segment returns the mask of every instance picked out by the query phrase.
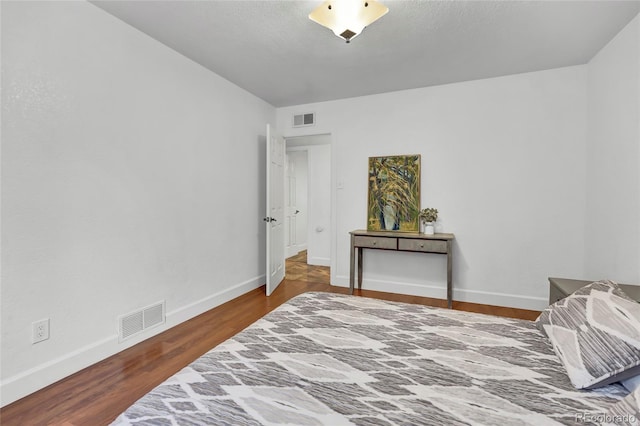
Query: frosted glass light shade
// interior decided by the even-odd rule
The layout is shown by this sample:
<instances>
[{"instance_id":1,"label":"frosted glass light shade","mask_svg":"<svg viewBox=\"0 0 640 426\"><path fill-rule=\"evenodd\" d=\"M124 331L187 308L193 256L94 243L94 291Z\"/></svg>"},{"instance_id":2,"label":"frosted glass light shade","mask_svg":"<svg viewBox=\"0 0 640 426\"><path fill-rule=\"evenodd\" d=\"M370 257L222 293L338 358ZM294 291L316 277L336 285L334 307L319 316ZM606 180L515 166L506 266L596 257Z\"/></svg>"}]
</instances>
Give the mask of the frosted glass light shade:
<instances>
[{"instance_id":1,"label":"frosted glass light shade","mask_svg":"<svg viewBox=\"0 0 640 426\"><path fill-rule=\"evenodd\" d=\"M374 22L387 13L389 9L385 6L377 1L373 0L330 0L325 2L309 14L309 18L313 21L330 29L339 37L343 38L348 43L355 37L362 32L364 28Z\"/></svg>"}]
</instances>

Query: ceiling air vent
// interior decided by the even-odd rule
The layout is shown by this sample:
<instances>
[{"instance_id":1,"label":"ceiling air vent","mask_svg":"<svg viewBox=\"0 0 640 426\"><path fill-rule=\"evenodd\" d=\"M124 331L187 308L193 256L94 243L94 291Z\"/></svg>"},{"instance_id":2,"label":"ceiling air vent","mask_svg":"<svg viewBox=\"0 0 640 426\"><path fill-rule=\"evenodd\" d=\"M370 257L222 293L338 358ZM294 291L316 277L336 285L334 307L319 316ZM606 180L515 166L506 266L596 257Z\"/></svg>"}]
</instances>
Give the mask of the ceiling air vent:
<instances>
[{"instance_id":1,"label":"ceiling air vent","mask_svg":"<svg viewBox=\"0 0 640 426\"><path fill-rule=\"evenodd\" d=\"M293 127L297 127L310 126L315 124L315 113L307 113L303 114L295 115L293 117Z\"/></svg>"}]
</instances>

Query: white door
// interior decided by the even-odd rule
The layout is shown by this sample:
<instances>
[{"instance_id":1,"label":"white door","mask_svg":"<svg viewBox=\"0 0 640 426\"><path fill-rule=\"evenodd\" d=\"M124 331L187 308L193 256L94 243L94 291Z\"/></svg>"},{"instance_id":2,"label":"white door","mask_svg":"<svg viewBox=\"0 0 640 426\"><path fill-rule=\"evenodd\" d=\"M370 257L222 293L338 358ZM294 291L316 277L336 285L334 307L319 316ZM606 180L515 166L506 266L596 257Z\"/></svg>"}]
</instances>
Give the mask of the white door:
<instances>
[{"instance_id":1,"label":"white door","mask_svg":"<svg viewBox=\"0 0 640 426\"><path fill-rule=\"evenodd\" d=\"M265 220L267 229L266 236L266 293L268 297L283 280L285 275L284 236L284 193L285 187L284 176L285 144L283 138L277 135L267 123L267 153L266 157L267 169L267 181L266 214Z\"/></svg>"},{"instance_id":2,"label":"white door","mask_svg":"<svg viewBox=\"0 0 640 426\"><path fill-rule=\"evenodd\" d=\"M286 208L286 222L285 229L286 237L285 254L287 258L295 255L299 252L297 238L297 223L296 216L298 212L297 207L297 202L296 198L297 194L295 162L293 156L286 154L286 179L287 187L285 192Z\"/></svg>"}]
</instances>

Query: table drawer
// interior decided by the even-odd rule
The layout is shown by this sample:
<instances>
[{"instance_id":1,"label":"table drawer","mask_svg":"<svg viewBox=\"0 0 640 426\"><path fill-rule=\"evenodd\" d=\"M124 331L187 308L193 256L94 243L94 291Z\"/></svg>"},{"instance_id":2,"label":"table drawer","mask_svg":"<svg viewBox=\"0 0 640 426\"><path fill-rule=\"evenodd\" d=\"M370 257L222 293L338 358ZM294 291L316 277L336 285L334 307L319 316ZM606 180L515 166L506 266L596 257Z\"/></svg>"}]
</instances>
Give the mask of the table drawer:
<instances>
[{"instance_id":1,"label":"table drawer","mask_svg":"<svg viewBox=\"0 0 640 426\"><path fill-rule=\"evenodd\" d=\"M381 237L355 236L355 247L365 247L381 249L388 249L397 250L397 238Z\"/></svg>"},{"instance_id":2,"label":"table drawer","mask_svg":"<svg viewBox=\"0 0 640 426\"><path fill-rule=\"evenodd\" d=\"M427 252L436 253L447 253L447 242L440 240L432 240L410 239L399 239L398 244L398 250L409 251Z\"/></svg>"}]
</instances>

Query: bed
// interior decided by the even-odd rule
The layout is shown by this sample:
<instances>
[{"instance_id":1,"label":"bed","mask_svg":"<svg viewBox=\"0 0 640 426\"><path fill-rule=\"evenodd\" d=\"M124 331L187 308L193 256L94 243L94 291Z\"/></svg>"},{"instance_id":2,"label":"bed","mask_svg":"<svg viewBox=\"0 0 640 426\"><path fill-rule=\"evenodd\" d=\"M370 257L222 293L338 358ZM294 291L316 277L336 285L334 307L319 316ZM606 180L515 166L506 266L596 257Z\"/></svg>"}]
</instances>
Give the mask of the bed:
<instances>
[{"instance_id":1,"label":"bed","mask_svg":"<svg viewBox=\"0 0 640 426\"><path fill-rule=\"evenodd\" d=\"M135 403L115 420L114 425L379 425L464 425L468 424L513 425L593 424L602 421L602 416L630 393L617 382L590 390L575 389L550 341L534 322L339 294L312 292L295 297L232 338L216 347L170 378Z\"/></svg>"}]
</instances>

